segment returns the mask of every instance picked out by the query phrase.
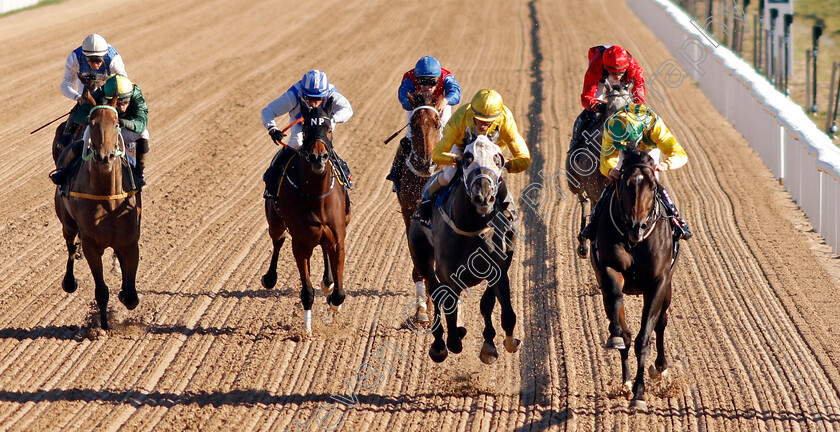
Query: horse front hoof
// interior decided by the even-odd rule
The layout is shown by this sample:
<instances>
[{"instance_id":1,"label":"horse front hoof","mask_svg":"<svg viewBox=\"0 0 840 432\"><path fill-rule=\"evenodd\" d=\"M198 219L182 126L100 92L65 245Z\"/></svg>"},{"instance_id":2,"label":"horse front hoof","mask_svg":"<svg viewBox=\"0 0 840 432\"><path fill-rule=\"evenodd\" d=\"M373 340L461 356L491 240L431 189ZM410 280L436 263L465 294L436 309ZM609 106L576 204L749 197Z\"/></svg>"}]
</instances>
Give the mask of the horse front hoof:
<instances>
[{"instance_id":1,"label":"horse front hoof","mask_svg":"<svg viewBox=\"0 0 840 432\"><path fill-rule=\"evenodd\" d=\"M127 299L123 291L118 292L118 298L121 303L123 303L128 310L133 310L138 306L139 302L139 298L135 295L131 298Z\"/></svg>"},{"instance_id":2,"label":"horse front hoof","mask_svg":"<svg viewBox=\"0 0 840 432\"><path fill-rule=\"evenodd\" d=\"M631 399L629 406L631 409L642 410L647 410L647 405L645 401L641 399L633 399L632 401Z\"/></svg>"},{"instance_id":3,"label":"horse front hoof","mask_svg":"<svg viewBox=\"0 0 840 432\"><path fill-rule=\"evenodd\" d=\"M504 343L505 348L507 352L512 353L516 353L521 347L521 340L511 337L506 337Z\"/></svg>"},{"instance_id":4,"label":"horse front hoof","mask_svg":"<svg viewBox=\"0 0 840 432\"><path fill-rule=\"evenodd\" d=\"M463 345L461 339L456 337L457 338L448 338L446 345L449 351L455 354L460 354L463 350Z\"/></svg>"},{"instance_id":5,"label":"horse front hoof","mask_svg":"<svg viewBox=\"0 0 840 432\"><path fill-rule=\"evenodd\" d=\"M64 279L62 285L62 289L67 293L71 293L75 292L78 287L78 284L75 277L67 275Z\"/></svg>"},{"instance_id":6,"label":"horse front hoof","mask_svg":"<svg viewBox=\"0 0 840 432\"><path fill-rule=\"evenodd\" d=\"M586 244L582 244L577 247L576 251L577 255L581 258L586 258L589 252L589 246Z\"/></svg>"},{"instance_id":7,"label":"horse front hoof","mask_svg":"<svg viewBox=\"0 0 840 432\"><path fill-rule=\"evenodd\" d=\"M107 318L106 316L102 316L101 319L101 329L107 331L111 330L110 329L110 327L108 323Z\"/></svg>"},{"instance_id":8,"label":"horse front hoof","mask_svg":"<svg viewBox=\"0 0 840 432\"><path fill-rule=\"evenodd\" d=\"M489 365L495 363L498 359L498 353L496 347L491 343L485 341L482 347L480 354L480 359L484 364Z\"/></svg>"},{"instance_id":9,"label":"horse front hoof","mask_svg":"<svg viewBox=\"0 0 840 432\"><path fill-rule=\"evenodd\" d=\"M623 338L619 336L614 336L609 338L609 339L604 346L605 349L616 349L621 350L626 348L626 346Z\"/></svg>"},{"instance_id":10,"label":"horse front hoof","mask_svg":"<svg viewBox=\"0 0 840 432\"><path fill-rule=\"evenodd\" d=\"M430 347L429 352L430 358L437 363L442 363L448 356L448 352L445 344L441 344L443 345L442 349L436 349L434 344Z\"/></svg>"},{"instance_id":11,"label":"horse front hoof","mask_svg":"<svg viewBox=\"0 0 840 432\"><path fill-rule=\"evenodd\" d=\"M267 274L263 276L262 275L261 282L263 287L267 289L271 289L272 288L276 285L276 281L277 277L276 274L272 275Z\"/></svg>"},{"instance_id":12,"label":"horse front hoof","mask_svg":"<svg viewBox=\"0 0 840 432\"><path fill-rule=\"evenodd\" d=\"M340 311L341 309L341 305L338 305L338 306L330 304L330 309L331 311L336 313Z\"/></svg>"}]
</instances>

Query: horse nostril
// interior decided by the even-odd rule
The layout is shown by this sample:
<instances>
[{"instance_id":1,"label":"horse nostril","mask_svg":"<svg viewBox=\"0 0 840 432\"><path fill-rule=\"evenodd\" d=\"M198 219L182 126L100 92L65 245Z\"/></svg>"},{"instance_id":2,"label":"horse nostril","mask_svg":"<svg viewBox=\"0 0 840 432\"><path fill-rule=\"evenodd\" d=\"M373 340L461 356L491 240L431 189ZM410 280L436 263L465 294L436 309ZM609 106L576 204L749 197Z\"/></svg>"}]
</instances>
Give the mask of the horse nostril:
<instances>
[{"instance_id":1,"label":"horse nostril","mask_svg":"<svg viewBox=\"0 0 840 432\"><path fill-rule=\"evenodd\" d=\"M642 223L640 226L640 227L642 230L646 230L648 226L647 223Z\"/></svg>"}]
</instances>

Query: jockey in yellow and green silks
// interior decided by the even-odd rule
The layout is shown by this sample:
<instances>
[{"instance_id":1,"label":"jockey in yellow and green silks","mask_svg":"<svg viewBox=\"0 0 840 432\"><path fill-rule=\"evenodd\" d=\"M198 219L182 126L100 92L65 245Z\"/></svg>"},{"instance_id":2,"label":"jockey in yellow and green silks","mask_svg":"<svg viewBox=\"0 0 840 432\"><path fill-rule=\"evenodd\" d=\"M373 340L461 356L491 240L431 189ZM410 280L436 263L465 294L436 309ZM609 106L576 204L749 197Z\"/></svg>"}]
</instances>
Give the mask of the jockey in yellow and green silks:
<instances>
[{"instance_id":1,"label":"jockey in yellow and green silks","mask_svg":"<svg viewBox=\"0 0 840 432\"><path fill-rule=\"evenodd\" d=\"M680 168L687 163L688 159L686 152L659 116L649 107L639 104L630 104L617 112L607 120L602 141L600 172L614 181L619 178L623 152L628 146L636 146L653 158L655 165L655 175L657 179L659 172ZM680 216L668 192L660 184L660 199L664 205L673 224L678 238L689 240L692 235L686 222ZM600 215L601 201L600 198L593 209L589 225L582 231L583 236L594 239L594 225ZM602 193L603 197L615 190L612 184Z\"/></svg>"}]
</instances>

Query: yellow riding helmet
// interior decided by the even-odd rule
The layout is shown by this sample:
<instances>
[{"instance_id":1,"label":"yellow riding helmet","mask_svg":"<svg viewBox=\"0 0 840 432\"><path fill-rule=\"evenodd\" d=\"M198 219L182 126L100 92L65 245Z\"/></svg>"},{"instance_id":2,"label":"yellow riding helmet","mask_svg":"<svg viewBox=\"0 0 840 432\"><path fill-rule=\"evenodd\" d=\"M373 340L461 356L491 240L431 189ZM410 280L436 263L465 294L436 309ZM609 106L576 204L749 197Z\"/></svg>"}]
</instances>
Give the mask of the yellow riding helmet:
<instances>
[{"instance_id":1,"label":"yellow riding helmet","mask_svg":"<svg viewBox=\"0 0 840 432\"><path fill-rule=\"evenodd\" d=\"M114 74L108 77L108 78L103 86L103 90L106 98L111 99L116 96L120 99L130 97L133 92L134 85L126 76L119 74Z\"/></svg>"},{"instance_id":2,"label":"yellow riding helmet","mask_svg":"<svg viewBox=\"0 0 840 432\"><path fill-rule=\"evenodd\" d=\"M501 95L493 89L482 89L474 96L471 102L471 108L476 119L483 121L494 121L502 112L504 107Z\"/></svg>"}]
</instances>

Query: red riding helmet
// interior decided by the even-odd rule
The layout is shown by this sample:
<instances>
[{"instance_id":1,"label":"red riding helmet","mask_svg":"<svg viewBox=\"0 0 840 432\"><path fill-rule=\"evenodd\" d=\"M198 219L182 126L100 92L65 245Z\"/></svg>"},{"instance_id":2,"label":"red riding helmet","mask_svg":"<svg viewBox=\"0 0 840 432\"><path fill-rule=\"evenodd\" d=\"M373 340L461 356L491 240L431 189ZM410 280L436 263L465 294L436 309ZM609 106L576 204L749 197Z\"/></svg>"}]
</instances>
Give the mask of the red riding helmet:
<instances>
[{"instance_id":1,"label":"red riding helmet","mask_svg":"<svg viewBox=\"0 0 840 432\"><path fill-rule=\"evenodd\" d=\"M621 72L625 70L629 67L629 55L626 50L618 46L613 46L606 49L603 53L602 60L604 68L609 72Z\"/></svg>"}]
</instances>

